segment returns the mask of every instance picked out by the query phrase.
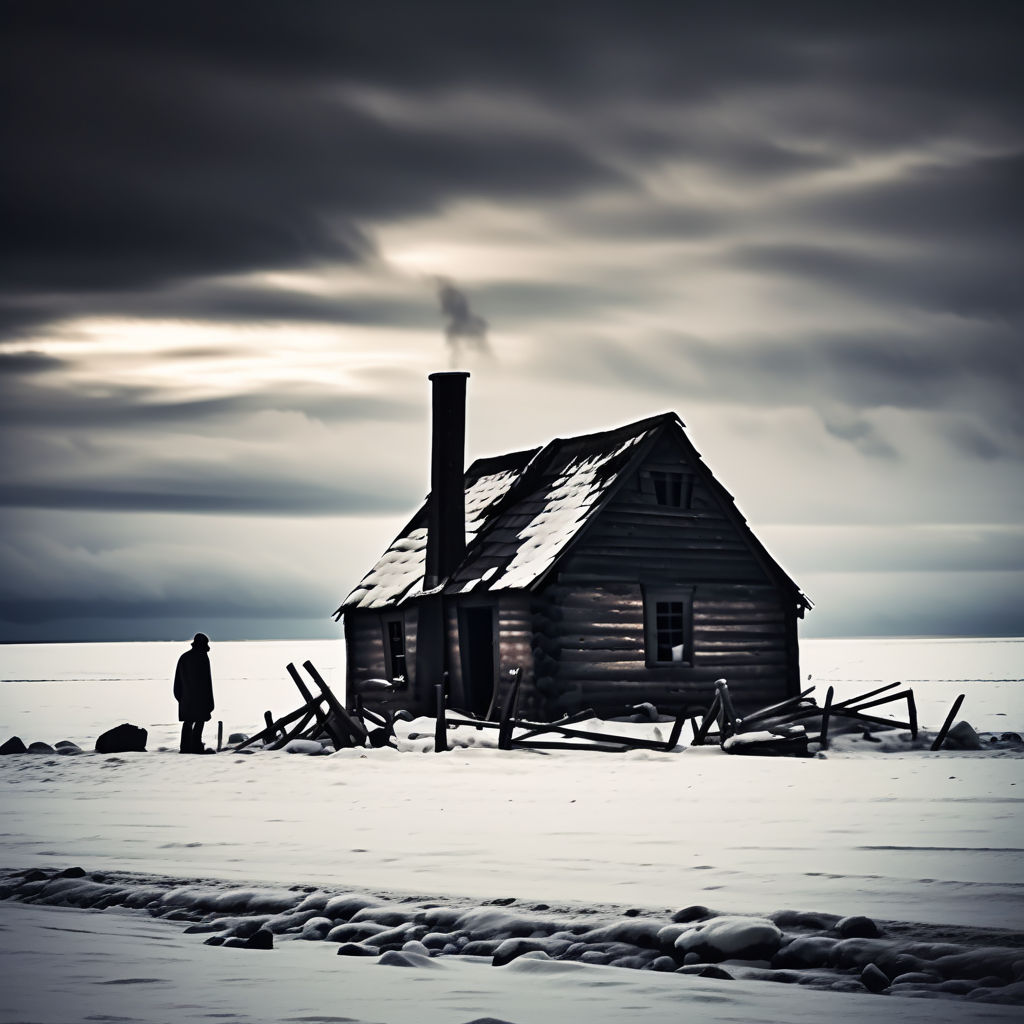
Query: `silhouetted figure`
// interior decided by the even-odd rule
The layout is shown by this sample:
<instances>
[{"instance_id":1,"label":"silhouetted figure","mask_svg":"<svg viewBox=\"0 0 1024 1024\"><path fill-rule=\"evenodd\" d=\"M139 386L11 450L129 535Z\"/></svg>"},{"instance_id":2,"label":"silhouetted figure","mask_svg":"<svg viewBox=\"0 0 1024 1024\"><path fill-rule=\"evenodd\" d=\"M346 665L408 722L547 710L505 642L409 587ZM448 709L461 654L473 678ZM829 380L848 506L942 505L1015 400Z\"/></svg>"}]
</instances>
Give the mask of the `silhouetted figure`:
<instances>
[{"instance_id":1,"label":"silhouetted figure","mask_svg":"<svg viewBox=\"0 0 1024 1024\"><path fill-rule=\"evenodd\" d=\"M209 639L204 633L196 633L190 650L182 654L177 663L173 691L179 706L179 720L182 724L180 749L181 753L203 753L202 733L205 722L210 719L214 706L211 671L208 654L209 648Z\"/></svg>"}]
</instances>

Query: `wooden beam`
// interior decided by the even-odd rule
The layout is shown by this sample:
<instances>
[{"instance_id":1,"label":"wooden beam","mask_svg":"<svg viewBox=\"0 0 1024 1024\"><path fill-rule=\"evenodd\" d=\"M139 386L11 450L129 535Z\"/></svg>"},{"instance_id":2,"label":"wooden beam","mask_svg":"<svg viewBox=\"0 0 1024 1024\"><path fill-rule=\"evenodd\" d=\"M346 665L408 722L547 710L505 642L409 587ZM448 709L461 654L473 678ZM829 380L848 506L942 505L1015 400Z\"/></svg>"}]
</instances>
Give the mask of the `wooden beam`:
<instances>
[{"instance_id":1,"label":"wooden beam","mask_svg":"<svg viewBox=\"0 0 1024 1024\"><path fill-rule=\"evenodd\" d=\"M822 713L819 741L821 750L828 750L828 734L830 715L834 693L834 689L831 685L827 690Z\"/></svg>"},{"instance_id":2,"label":"wooden beam","mask_svg":"<svg viewBox=\"0 0 1024 1024\"><path fill-rule=\"evenodd\" d=\"M941 747L965 698L965 694L960 694L956 699L931 747L931 751L938 751Z\"/></svg>"},{"instance_id":3,"label":"wooden beam","mask_svg":"<svg viewBox=\"0 0 1024 1024\"><path fill-rule=\"evenodd\" d=\"M333 715L344 729L348 732L355 746L364 746L367 738L366 730L340 703L311 661L307 660L302 664L317 685L326 699Z\"/></svg>"},{"instance_id":4,"label":"wooden beam","mask_svg":"<svg viewBox=\"0 0 1024 1024\"><path fill-rule=\"evenodd\" d=\"M320 706L321 698L315 699L301 678L293 663L287 663L286 669L305 701L305 707L312 709L319 725L326 731L333 741L336 750L351 745L343 736L330 720L330 716L324 713Z\"/></svg>"}]
</instances>

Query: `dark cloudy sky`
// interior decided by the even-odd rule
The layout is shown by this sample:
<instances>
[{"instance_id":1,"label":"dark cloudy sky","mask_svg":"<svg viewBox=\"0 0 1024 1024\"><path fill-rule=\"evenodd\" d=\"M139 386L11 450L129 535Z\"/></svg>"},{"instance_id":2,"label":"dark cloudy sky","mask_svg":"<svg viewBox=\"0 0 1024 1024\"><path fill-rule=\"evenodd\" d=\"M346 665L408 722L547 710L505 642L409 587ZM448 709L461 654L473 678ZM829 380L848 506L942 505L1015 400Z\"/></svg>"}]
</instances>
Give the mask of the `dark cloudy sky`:
<instances>
[{"instance_id":1,"label":"dark cloudy sky","mask_svg":"<svg viewBox=\"0 0 1024 1024\"><path fill-rule=\"evenodd\" d=\"M499 453L673 409L765 543L816 603L804 634L1024 634L1024 265L1024 104L1018 4L533 3L36 2L0 6L5 119L0 178L0 641L179 638L205 627L216 639L337 635L329 615L427 490L427 373L453 365L469 368L469 456Z\"/></svg>"}]
</instances>

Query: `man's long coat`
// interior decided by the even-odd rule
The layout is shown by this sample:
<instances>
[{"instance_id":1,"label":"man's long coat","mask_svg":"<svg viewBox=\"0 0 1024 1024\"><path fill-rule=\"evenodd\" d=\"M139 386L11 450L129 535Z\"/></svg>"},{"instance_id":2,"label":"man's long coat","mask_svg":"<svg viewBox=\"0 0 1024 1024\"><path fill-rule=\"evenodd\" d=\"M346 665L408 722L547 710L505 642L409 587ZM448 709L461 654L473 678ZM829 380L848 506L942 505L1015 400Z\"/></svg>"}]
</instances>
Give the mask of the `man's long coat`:
<instances>
[{"instance_id":1,"label":"man's long coat","mask_svg":"<svg viewBox=\"0 0 1024 1024\"><path fill-rule=\"evenodd\" d=\"M179 721L186 722L206 721L210 719L214 706L211 672L208 652L194 647L181 655L177 663L174 682L174 695L179 705Z\"/></svg>"}]
</instances>

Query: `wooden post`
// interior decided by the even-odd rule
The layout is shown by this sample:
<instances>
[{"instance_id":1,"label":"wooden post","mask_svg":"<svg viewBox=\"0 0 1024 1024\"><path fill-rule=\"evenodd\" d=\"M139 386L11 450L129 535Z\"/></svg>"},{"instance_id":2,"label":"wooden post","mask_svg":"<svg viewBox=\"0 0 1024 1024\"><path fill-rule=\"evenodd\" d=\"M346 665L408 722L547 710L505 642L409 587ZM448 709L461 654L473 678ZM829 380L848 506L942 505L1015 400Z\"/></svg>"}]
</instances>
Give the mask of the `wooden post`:
<instances>
[{"instance_id":1,"label":"wooden post","mask_svg":"<svg viewBox=\"0 0 1024 1024\"><path fill-rule=\"evenodd\" d=\"M517 709L521 675L519 667L509 670L513 681L505 706L500 717L500 724L498 741L499 749L504 750L510 750L513 722Z\"/></svg>"},{"instance_id":2,"label":"wooden post","mask_svg":"<svg viewBox=\"0 0 1024 1024\"><path fill-rule=\"evenodd\" d=\"M931 747L931 751L938 751L941 747L953 723L953 721L961 706L965 697L965 694L960 694L956 699Z\"/></svg>"},{"instance_id":3,"label":"wooden post","mask_svg":"<svg viewBox=\"0 0 1024 1024\"><path fill-rule=\"evenodd\" d=\"M219 753L222 749L223 739L223 721L219 720L217 730L217 750Z\"/></svg>"},{"instance_id":4,"label":"wooden post","mask_svg":"<svg viewBox=\"0 0 1024 1024\"><path fill-rule=\"evenodd\" d=\"M321 698L315 699L298 673L293 663L287 663L286 668L294 683L305 701L305 706L312 709L317 719L318 724L327 732L335 746L336 750L352 745L339 731L331 721L329 715L325 714L320 705Z\"/></svg>"},{"instance_id":5,"label":"wooden post","mask_svg":"<svg viewBox=\"0 0 1024 1024\"><path fill-rule=\"evenodd\" d=\"M443 684L435 684L434 688L435 694L435 712L436 716L435 731L435 752L447 752L449 748L447 740L447 727L444 688Z\"/></svg>"},{"instance_id":6,"label":"wooden post","mask_svg":"<svg viewBox=\"0 0 1024 1024\"><path fill-rule=\"evenodd\" d=\"M819 736L820 749L824 751L828 749L828 734L830 719L831 709L834 693L834 689L831 685L827 691L824 704L821 722L820 737Z\"/></svg>"},{"instance_id":7,"label":"wooden post","mask_svg":"<svg viewBox=\"0 0 1024 1024\"><path fill-rule=\"evenodd\" d=\"M916 703L912 690L908 690L907 695L908 715L912 739L916 739L918 732L918 723Z\"/></svg>"},{"instance_id":8,"label":"wooden post","mask_svg":"<svg viewBox=\"0 0 1024 1024\"><path fill-rule=\"evenodd\" d=\"M715 687L719 694L721 706L720 711L721 730L720 740L724 741L728 736L737 733L737 720L728 689L727 681L723 678L715 681ZM728 725L728 735L725 729Z\"/></svg>"},{"instance_id":9,"label":"wooden post","mask_svg":"<svg viewBox=\"0 0 1024 1024\"><path fill-rule=\"evenodd\" d=\"M266 731L276 736L277 730L275 726L274 719L270 710L266 710L264 714L264 719L266 727Z\"/></svg>"}]
</instances>

